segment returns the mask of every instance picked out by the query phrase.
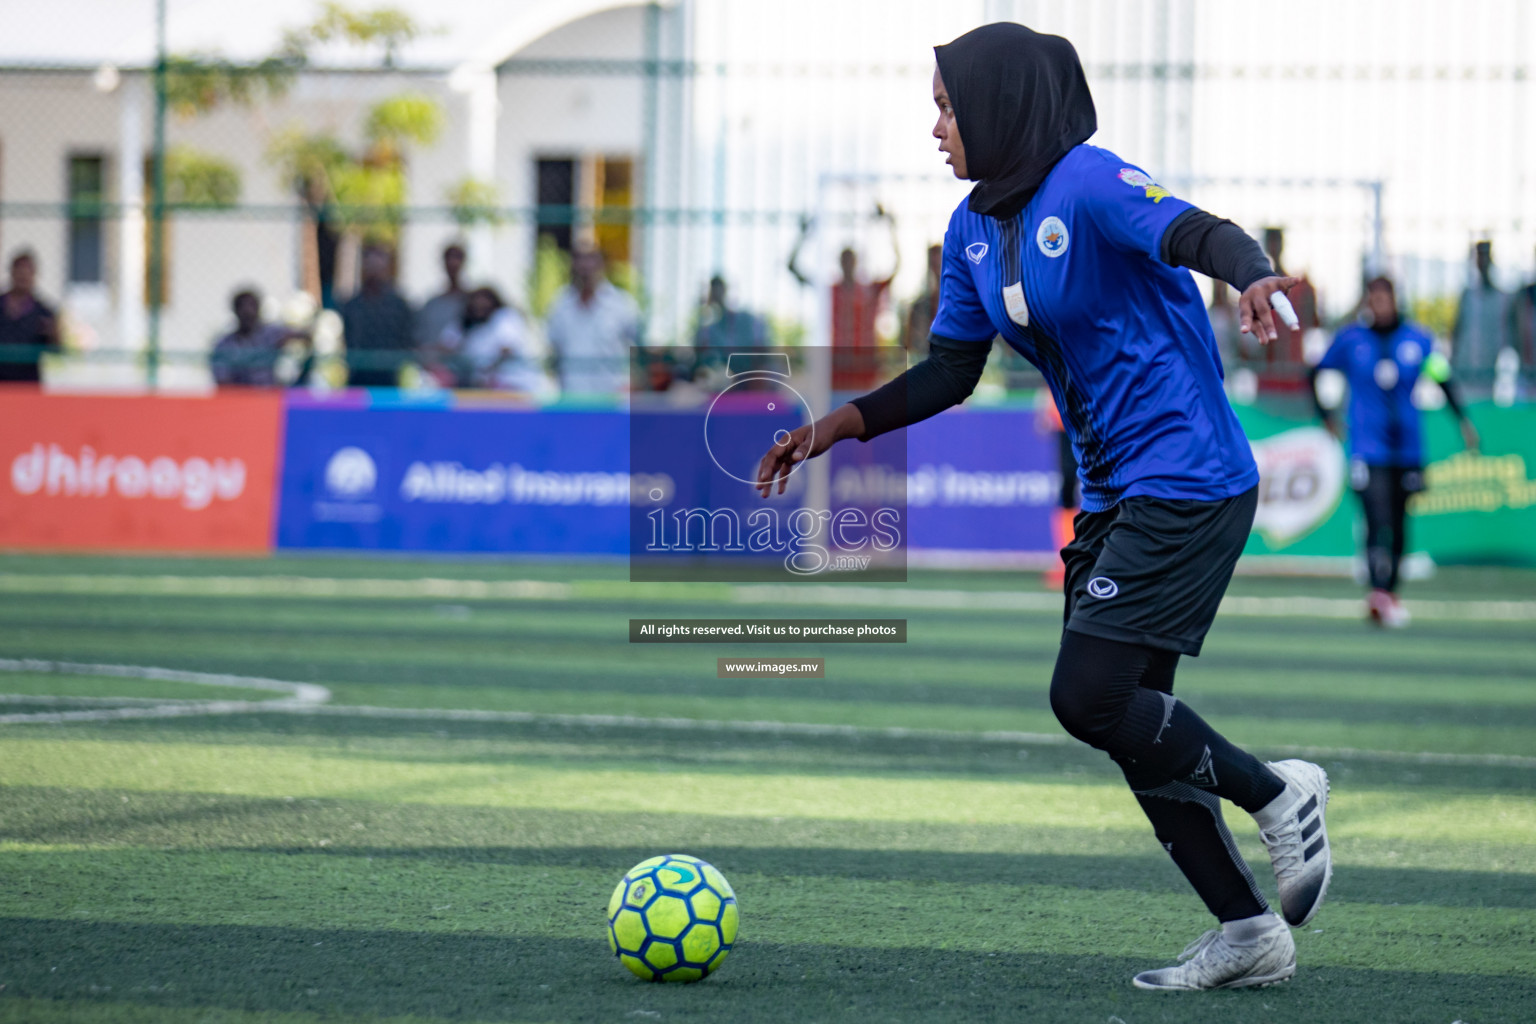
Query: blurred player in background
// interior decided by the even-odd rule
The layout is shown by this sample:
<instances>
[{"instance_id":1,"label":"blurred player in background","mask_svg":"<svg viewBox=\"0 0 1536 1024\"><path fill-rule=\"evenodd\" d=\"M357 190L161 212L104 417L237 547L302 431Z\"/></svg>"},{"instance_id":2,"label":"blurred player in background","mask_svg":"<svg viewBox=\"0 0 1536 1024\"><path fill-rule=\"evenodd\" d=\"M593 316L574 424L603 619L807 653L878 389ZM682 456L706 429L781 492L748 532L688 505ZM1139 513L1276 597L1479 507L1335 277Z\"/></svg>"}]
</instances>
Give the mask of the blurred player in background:
<instances>
[{"instance_id":1,"label":"blurred player in background","mask_svg":"<svg viewBox=\"0 0 1536 1024\"><path fill-rule=\"evenodd\" d=\"M1298 281L1276 276L1264 254L1242 229L1179 200L1138 168L1084 142L1097 130L1096 113L1078 56L1067 40L1004 22L977 29L936 50L934 134L956 176L979 182L952 216L945 238L943 282L927 358L895 380L797 430L763 456L757 478L765 498L798 464L848 437L864 440L918 422L964 400L978 383L996 333L1039 368L1052 392L1080 467L1083 511L1065 558L1065 627L1050 689L1052 707L1067 731L1115 759L1161 842L1220 924L1188 946L1181 964L1136 975L1139 988L1179 990L1263 985L1287 979L1295 972L1295 947L1288 928L1308 922L1322 904L1332 866L1323 818L1329 787L1322 768L1299 759L1266 764L1231 743L1171 693L1179 657L1198 654L1254 519L1259 478L1251 450L1223 391L1220 361L1199 291L1185 266L1226 281L1238 290L1242 329L1275 340L1270 298ZM1221 816L1223 798L1254 814L1277 876L1284 919L1270 911Z\"/></svg>"},{"instance_id":2,"label":"blurred player in background","mask_svg":"<svg viewBox=\"0 0 1536 1024\"><path fill-rule=\"evenodd\" d=\"M1314 403L1328 430L1339 438L1341 429L1318 398L1317 373L1328 368L1342 372L1350 388L1347 417L1351 484L1359 495L1366 523L1366 553L1371 589L1366 608L1371 620L1390 629L1407 625L1410 616L1396 596L1400 565L1406 543L1408 497L1423 489L1423 440L1419 413L1412 396L1421 375L1440 385L1448 406L1457 417L1466 448L1476 451L1479 441L1477 431L1465 412L1451 376L1449 360L1434 350L1429 332L1400 317L1393 282L1384 275L1368 281L1361 321L1342 328L1309 376Z\"/></svg>"}]
</instances>

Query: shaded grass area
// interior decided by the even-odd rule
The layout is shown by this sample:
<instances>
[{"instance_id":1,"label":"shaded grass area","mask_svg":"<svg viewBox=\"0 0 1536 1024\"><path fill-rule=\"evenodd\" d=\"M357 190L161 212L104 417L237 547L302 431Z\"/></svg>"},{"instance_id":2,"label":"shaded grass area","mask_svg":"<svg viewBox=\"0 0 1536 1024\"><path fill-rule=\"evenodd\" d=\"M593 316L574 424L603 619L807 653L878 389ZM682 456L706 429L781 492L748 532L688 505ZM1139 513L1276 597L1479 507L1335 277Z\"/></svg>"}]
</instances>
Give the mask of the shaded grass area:
<instances>
[{"instance_id":1,"label":"shaded grass area","mask_svg":"<svg viewBox=\"0 0 1536 1024\"><path fill-rule=\"evenodd\" d=\"M1123 980L1145 963L1137 958L1084 954L1010 953L987 955L917 946L888 948L760 941L742 945L721 973L697 986L646 986L624 978L607 962L602 940L509 935L469 935L241 926L151 925L11 919L0 943L0 957L15 967L1 1007L17 999L177 1008L203 1008L459 1020L518 1021L572 1019L608 1020L637 1019L780 1021L1052 1019L1102 1020L1113 1014L1129 1021L1251 1021L1338 1020L1340 1007L1370 1007L1371 1019L1406 1021L1439 1019L1508 1020L1507 1011L1535 995L1531 981L1444 972L1413 972L1340 966L1314 971L1313 983L1266 990L1207 993L1194 1000L1134 991Z\"/></svg>"},{"instance_id":2,"label":"shaded grass area","mask_svg":"<svg viewBox=\"0 0 1536 1024\"><path fill-rule=\"evenodd\" d=\"M1184 996L1134 991L1129 975L1168 962L1209 923L1102 754L1070 742L987 742L862 732L826 735L609 725L275 714L0 727L0 1021L717 1021L1069 1021L1523 1020L1536 992L1536 768L1521 761L1425 760L1419 751L1536 756L1536 625L1431 621L1389 636L1347 621L1226 617L1180 674L1180 692L1241 743L1391 750L1381 756L1327 755L1337 870L1328 907L1298 938L1299 976L1279 989ZM908 645L775 648L772 653L827 657L830 678L816 683L713 679L715 656L765 650L757 646L630 647L625 618L655 612L655 591L627 589L621 567L335 559L211 560L0 557L0 573L582 581L603 584L562 602L0 592L0 657L98 661L321 682L340 703L784 721L962 730L1020 729L1060 737L1044 696L1060 624L1053 612L815 607L809 615L908 617ZM645 986L610 961L600 928L609 888L628 865L662 851L692 852L721 866L743 900L742 943L719 974L696 986ZM0 674L0 693L228 699L229 689L66 676ZM1457 569L1409 592L1448 600L1532 599L1532 574ZM802 615L787 604L722 605L705 589L668 596L662 614L697 617ZM915 587L1038 591L1033 575L914 573ZM1237 579L1234 594L1356 597L1348 582ZM1274 886L1251 822L1231 812L1240 847L1266 889Z\"/></svg>"},{"instance_id":3,"label":"shaded grass area","mask_svg":"<svg viewBox=\"0 0 1536 1024\"><path fill-rule=\"evenodd\" d=\"M644 1018L769 1021L975 1021L983 1019L1105 1019L1112 1014L1131 1021L1284 1021L1340 1018L1340 1007L1369 1007L1371 1019L1511 1019L1508 1012L1536 994L1528 979L1338 966L1314 971L1312 982L1267 990L1205 993L1194 999L1134 991L1123 980L1145 964L1140 958L1072 953L978 953L925 946L864 947L806 943L744 943L720 973L699 986L644 986L622 976L608 963L601 939L243 926L156 926L12 919L0 941L0 956L15 967L0 1008L13 999L48 999L87 1004L130 1003L148 1007L221 1007L234 1010L501 1021Z\"/></svg>"}]
</instances>

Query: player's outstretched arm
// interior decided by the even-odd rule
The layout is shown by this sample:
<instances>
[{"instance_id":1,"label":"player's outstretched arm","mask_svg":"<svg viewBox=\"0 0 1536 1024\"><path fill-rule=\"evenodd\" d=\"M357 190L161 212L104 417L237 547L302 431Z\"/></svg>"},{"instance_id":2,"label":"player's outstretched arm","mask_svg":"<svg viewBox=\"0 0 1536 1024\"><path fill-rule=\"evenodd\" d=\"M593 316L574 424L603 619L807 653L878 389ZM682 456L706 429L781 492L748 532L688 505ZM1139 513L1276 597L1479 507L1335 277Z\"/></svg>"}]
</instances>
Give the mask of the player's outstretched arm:
<instances>
[{"instance_id":1,"label":"player's outstretched arm","mask_svg":"<svg viewBox=\"0 0 1536 1024\"><path fill-rule=\"evenodd\" d=\"M790 472L798 463L821 454L841 439L854 438L866 441L885 433L919 422L967 399L979 381L991 348L991 340L966 342L931 334L929 357L881 387L837 409L814 424L803 426L792 432L784 443L772 446L760 462L757 486L763 498L769 496L776 480L779 494L784 492Z\"/></svg>"},{"instance_id":2,"label":"player's outstretched arm","mask_svg":"<svg viewBox=\"0 0 1536 1024\"><path fill-rule=\"evenodd\" d=\"M1170 265L1186 267L1227 283L1239 292L1240 331L1266 343L1278 337L1271 312L1272 305L1290 309L1283 292L1300 283L1300 278L1276 276L1268 259L1256 242L1234 223L1193 207L1184 211L1167 226L1161 241L1161 259Z\"/></svg>"},{"instance_id":3,"label":"player's outstretched arm","mask_svg":"<svg viewBox=\"0 0 1536 1024\"><path fill-rule=\"evenodd\" d=\"M1474 453L1480 450L1480 437L1461 400L1459 388L1452 374L1449 361L1441 352L1432 352L1425 360L1423 372L1440 387L1445 397L1447 406L1457 419L1465 448Z\"/></svg>"},{"instance_id":4,"label":"player's outstretched arm","mask_svg":"<svg viewBox=\"0 0 1536 1024\"><path fill-rule=\"evenodd\" d=\"M769 497L777 480L778 494L783 494L790 474L798 463L821 454L840 440L863 437L866 428L863 417L857 406L850 403L841 406L812 424L802 426L791 432L784 442L773 445L760 461L756 487L763 498Z\"/></svg>"}]
</instances>

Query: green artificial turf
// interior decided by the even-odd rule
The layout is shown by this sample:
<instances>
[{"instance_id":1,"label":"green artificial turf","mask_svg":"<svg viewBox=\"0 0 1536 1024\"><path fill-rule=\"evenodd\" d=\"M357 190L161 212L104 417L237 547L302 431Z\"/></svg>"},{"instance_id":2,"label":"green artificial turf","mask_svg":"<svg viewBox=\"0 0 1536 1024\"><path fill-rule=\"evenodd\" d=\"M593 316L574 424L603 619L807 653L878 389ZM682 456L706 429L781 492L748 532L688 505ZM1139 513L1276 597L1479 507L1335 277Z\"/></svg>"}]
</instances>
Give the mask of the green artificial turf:
<instances>
[{"instance_id":1,"label":"green artificial turf","mask_svg":"<svg viewBox=\"0 0 1536 1024\"><path fill-rule=\"evenodd\" d=\"M339 559L205 560L0 556L0 658L170 669L323 685L331 694L321 713L276 709L154 718L110 716L163 702L285 700L285 693L38 667L0 673L0 716L86 710L102 714L0 725L0 1022L595 1021L1464 1021L1529 1021L1536 980L1536 621L1480 615L1471 603L1536 599L1536 575L1449 569L1408 594L1440 605L1400 634L1321 614L1223 614L1200 659L1184 659L1178 691L1228 735L1269 757L1306 747L1331 775L1335 884L1323 913L1296 936L1301 969L1291 983L1263 990L1186 994L1138 992L1130 974L1167 963L1210 923L1105 758L1060 736L1045 696L1060 620L1049 599L992 609L986 594L1044 594L1032 576L916 572L908 587L859 592L843 605L807 604L716 584L630 587L611 566ZM698 985L645 985L609 957L602 920L611 887L632 863L663 851L701 855L727 874L741 902L740 942L719 972ZM902 617L910 622L907 645L629 645L628 617ZM738 654L825 657L824 680L716 679L715 658ZM1238 578L1234 596L1340 602L1359 596L1343 581ZM1267 862L1246 815L1228 812L1242 850L1272 892ZM442 710L526 713L464 718Z\"/></svg>"}]
</instances>

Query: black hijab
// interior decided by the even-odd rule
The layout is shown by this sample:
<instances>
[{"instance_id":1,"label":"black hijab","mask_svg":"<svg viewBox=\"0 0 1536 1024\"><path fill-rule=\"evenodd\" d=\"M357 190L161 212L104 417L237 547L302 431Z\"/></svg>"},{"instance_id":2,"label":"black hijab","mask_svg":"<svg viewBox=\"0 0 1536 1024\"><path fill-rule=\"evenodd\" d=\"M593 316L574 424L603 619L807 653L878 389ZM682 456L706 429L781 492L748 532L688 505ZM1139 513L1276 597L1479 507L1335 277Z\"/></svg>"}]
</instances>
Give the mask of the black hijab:
<instances>
[{"instance_id":1,"label":"black hijab","mask_svg":"<svg viewBox=\"0 0 1536 1024\"><path fill-rule=\"evenodd\" d=\"M973 30L935 49L939 70L957 120L969 178L979 182L970 194L969 208L976 213L1006 220L1026 205L1053 166L1071 149L1087 140L1097 130L1096 113L1082 67L1072 44L1062 37L1042 34L1015 23L994 23Z\"/></svg>"}]
</instances>

